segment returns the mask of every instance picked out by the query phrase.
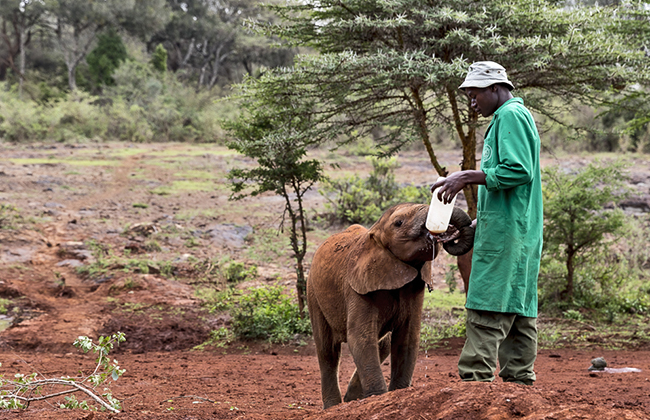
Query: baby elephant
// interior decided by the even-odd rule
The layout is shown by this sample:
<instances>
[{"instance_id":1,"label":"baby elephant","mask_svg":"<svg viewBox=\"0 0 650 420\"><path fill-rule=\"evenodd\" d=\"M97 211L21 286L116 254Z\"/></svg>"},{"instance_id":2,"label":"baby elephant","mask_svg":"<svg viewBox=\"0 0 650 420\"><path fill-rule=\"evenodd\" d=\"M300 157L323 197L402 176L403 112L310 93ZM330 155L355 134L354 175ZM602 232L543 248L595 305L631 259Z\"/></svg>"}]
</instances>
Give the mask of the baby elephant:
<instances>
[{"instance_id":1,"label":"baby elephant","mask_svg":"<svg viewBox=\"0 0 650 420\"><path fill-rule=\"evenodd\" d=\"M398 204L385 212L377 223L369 229L355 224L343 232L332 236L319 247L314 256L307 285L307 298L320 369L322 397L324 409L342 402L338 378L341 344L347 341L357 369L348 384L345 402L410 386L418 351L425 282L421 273L425 263L433 259L438 250L435 239L425 227L428 205L410 204ZM472 249L474 233L469 216L460 209L455 208L452 217L450 231L456 229L460 232L456 240L442 244L451 255L461 255ZM391 384L387 388L381 369L381 363L391 354Z\"/></svg>"}]
</instances>

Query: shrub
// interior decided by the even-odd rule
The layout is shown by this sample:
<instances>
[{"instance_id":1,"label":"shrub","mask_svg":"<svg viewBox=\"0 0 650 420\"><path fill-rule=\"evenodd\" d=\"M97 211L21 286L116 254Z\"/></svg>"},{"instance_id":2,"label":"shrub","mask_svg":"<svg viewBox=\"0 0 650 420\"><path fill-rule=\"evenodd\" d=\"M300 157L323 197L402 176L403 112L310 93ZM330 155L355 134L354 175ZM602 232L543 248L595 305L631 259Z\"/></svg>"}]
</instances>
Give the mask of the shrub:
<instances>
[{"instance_id":1,"label":"shrub","mask_svg":"<svg viewBox=\"0 0 650 420\"><path fill-rule=\"evenodd\" d=\"M257 266L253 265L247 269L243 263L239 262L231 262L225 270L225 276L227 282L236 283L244 281L248 279L254 279L257 275Z\"/></svg>"},{"instance_id":2,"label":"shrub","mask_svg":"<svg viewBox=\"0 0 650 420\"><path fill-rule=\"evenodd\" d=\"M286 289L280 285L261 288L250 288L243 292L238 292L231 288L217 293L206 291L201 292L211 312L219 312L228 311L232 317L232 331L238 339L258 339L267 340L274 343L282 343L292 340L296 334L311 334L311 328L309 318L300 318L298 305L294 297L285 294ZM223 335L222 331L219 335Z\"/></svg>"},{"instance_id":3,"label":"shrub","mask_svg":"<svg viewBox=\"0 0 650 420\"><path fill-rule=\"evenodd\" d=\"M606 307L615 300L623 283L634 277L634 271L629 269L628 259L620 251L619 243L626 230L626 221L621 210L615 204L627 195L628 191L622 180L626 178L623 165L618 162L607 164L596 162L574 173L566 173L555 167L546 168L543 173L544 179L544 206L545 226L539 285L540 291L540 302L545 310L562 311L576 307L597 309Z\"/></svg>"},{"instance_id":4,"label":"shrub","mask_svg":"<svg viewBox=\"0 0 650 420\"><path fill-rule=\"evenodd\" d=\"M396 158L384 159L371 158L373 170L367 178L362 179L358 176L349 177L339 180L326 180L319 191L327 199L326 210L331 218L348 223L357 223L367 225L376 222L385 210L396 204L404 202L418 202L425 203L430 200L430 195L429 187L418 187L410 185L401 188L395 180L394 171L398 166Z\"/></svg>"},{"instance_id":5,"label":"shrub","mask_svg":"<svg viewBox=\"0 0 650 420\"><path fill-rule=\"evenodd\" d=\"M284 288L279 285L266 288L248 289L248 293L242 295L231 312L233 319L232 324L234 333L239 337L253 339L264 339L276 343L288 342L297 334L309 334L311 330L308 318L300 319L298 306L290 296L284 294Z\"/></svg>"},{"instance_id":6,"label":"shrub","mask_svg":"<svg viewBox=\"0 0 650 420\"><path fill-rule=\"evenodd\" d=\"M98 86L107 85L113 85L115 82L111 75L127 57L127 50L121 38L113 28L104 33L99 35L97 41L97 46L87 55L86 60L91 78Z\"/></svg>"}]
</instances>

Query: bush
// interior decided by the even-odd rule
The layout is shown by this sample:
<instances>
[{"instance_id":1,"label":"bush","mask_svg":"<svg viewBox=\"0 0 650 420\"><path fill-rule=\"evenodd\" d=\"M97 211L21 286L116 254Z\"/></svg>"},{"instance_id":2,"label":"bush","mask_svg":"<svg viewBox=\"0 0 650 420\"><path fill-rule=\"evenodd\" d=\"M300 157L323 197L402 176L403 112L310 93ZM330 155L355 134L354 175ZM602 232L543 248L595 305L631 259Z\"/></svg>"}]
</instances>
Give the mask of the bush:
<instances>
[{"instance_id":1,"label":"bush","mask_svg":"<svg viewBox=\"0 0 650 420\"><path fill-rule=\"evenodd\" d=\"M309 318L300 319L298 306L293 297L285 294L285 288L277 285L263 288L249 288L244 293L240 294L231 289L215 294L204 293L208 300L207 305L212 312L229 311L232 317L232 328L234 335L241 339L258 339L267 340L273 343L282 343L292 340L296 334L311 334L311 328Z\"/></svg>"},{"instance_id":2,"label":"bush","mask_svg":"<svg viewBox=\"0 0 650 420\"><path fill-rule=\"evenodd\" d=\"M78 90L73 93L65 93L45 84L30 84L24 89L27 94L20 98L14 86L7 82L0 84L0 138L13 142L42 141L70 141L74 142L110 140L123 140L139 142L164 141L207 142L219 142L225 137L219 121L228 114L238 113L228 103L216 101L218 94L207 91L197 93L194 89L181 83L173 73L156 71L151 65L126 59L117 69L111 69L112 86L105 88L102 96L95 96Z\"/></svg>"},{"instance_id":3,"label":"bush","mask_svg":"<svg viewBox=\"0 0 650 420\"><path fill-rule=\"evenodd\" d=\"M615 305L625 283L638 281L638 270L633 270L634 261L622 252L625 232L629 230L626 219L616 204L628 195L628 189L623 182L626 178L623 165L618 162L607 164L596 162L574 173L565 173L554 167L544 169L544 213L545 219L544 242L539 278L540 302L544 311L561 312L576 308L582 308L600 310Z\"/></svg>"},{"instance_id":4,"label":"bush","mask_svg":"<svg viewBox=\"0 0 650 420\"><path fill-rule=\"evenodd\" d=\"M254 265L247 269L243 263L239 262L231 262L228 266L225 271L226 282L236 283L244 281L248 279L254 279L257 275L257 266Z\"/></svg>"},{"instance_id":5,"label":"bush","mask_svg":"<svg viewBox=\"0 0 650 420\"><path fill-rule=\"evenodd\" d=\"M373 170L367 178L363 179L357 176L349 177L339 180L330 180L325 182L319 191L328 201L326 208L330 218L344 222L369 225L377 221L385 210L396 204L404 202L416 202L427 203L430 199L431 194L428 186L422 187L417 187L412 184L401 188L395 180L394 171L398 166L396 158L384 159L372 158Z\"/></svg>"}]
</instances>

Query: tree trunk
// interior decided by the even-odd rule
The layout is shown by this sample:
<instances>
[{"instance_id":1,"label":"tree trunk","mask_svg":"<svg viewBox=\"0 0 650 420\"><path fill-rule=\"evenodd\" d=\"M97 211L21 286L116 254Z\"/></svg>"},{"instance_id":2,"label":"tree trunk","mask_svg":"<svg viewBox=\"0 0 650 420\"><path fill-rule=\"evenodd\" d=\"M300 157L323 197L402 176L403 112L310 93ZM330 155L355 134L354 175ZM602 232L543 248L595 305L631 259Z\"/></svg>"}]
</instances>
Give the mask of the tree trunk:
<instances>
[{"instance_id":1,"label":"tree trunk","mask_svg":"<svg viewBox=\"0 0 650 420\"><path fill-rule=\"evenodd\" d=\"M414 88L411 88L411 93L412 97L415 102L416 108L413 110L414 118L419 130L421 139L429 156L431 163L440 176L447 176L448 172L445 167L442 167L438 161L430 141L430 137L427 125L426 116L426 111L418 89Z\"/></svg>"},{"instance_id":2,"label":"tree trunk","mask_svg":"<svg viewBox=\"0 0 650 420\"><path fill-rule=\"evenodd\" d=\"M575 269L574 265L575 251L568 248L567 253L566 267L567 269L566 282L566 286L564 290L560 294L562 300L567 300L573 298L574 288L574 281Z\"/></svg>"},{"instance_id":3,"label":"tree trunk","mask_svg":"<svg viewBox=\"0 0 650 420\"><path fill-rule=\"evenodd\" d=\"M20 27L19 41L20 45L19 68L19 98L22 98L22 94L25 74L26 58L26 54L25 50L26 44L25 28L24 17L23 18L23 22L21 22Z\"/></svg>"},{"instance_id":4,"label":"tree trunk","mask_svg":"<svg viewBox=\"0 0 650 420\"><path fill-rule=\"evenodd\" d=\"M476 160L477 150L476 132L478 120L478 115L468 104L469 114L468 132L462 145L463 149L463 158L461 164L461 170L477 170L477 158ZM478 185L469 185L463 189L468 208L468 213L472 219L475 219L477 214Z\"/></svg>"},{"instance_id":5,"label":"tree trunk","mask_svg":"<svg viewBox=\"0 0 650 420\"><path fill-rule=\"evenodd\" d=\"M296 283L296 289L300 318L304 320L305 314L306 290L306 282L303 263L307 248L306 227L304 210L302 200L302 194L299 186L294 180L291 184L291 188L296 195L295 201L299 204L295 212L291 204L294 200L290 197L286 187L283 187L283 195L285 199L285 211L289 213L291 223L290 240L296 262L296 272L297 276ZM300 233L298 230L298 224L300 224ZM299 234L302 240L297 239Z\"/></svg>"},{"instance_id":6,"label":"tree trunk","mask_svg":"<svg viewBox=\"0 0 650 420\"><path fill-rule=\"evenodd\" d=\"M478 118L477 114L470 108L469 116L470 118L468 132L465 133L456 97L456 92L451 86L446 86L447 94L452 110L452 115L455 127L463 148L463 158L461 164L461 170L471 170L476 169L476 122ZM477 190L477 185L469 185L463 189L468 208L468 213L473 220L476 216Z\"/></svg>"},{"instance_id":7,"label":"tree trunk","mask_svg":"<svg viewBox=\"0 0 650 420\"><path fill-rule=\"evenodd\" d=\"M68 64L68 82L70 91L72 92L76 91L77 87L76 82L76 64L72 63Z\"/></svg>"}]
</instances>

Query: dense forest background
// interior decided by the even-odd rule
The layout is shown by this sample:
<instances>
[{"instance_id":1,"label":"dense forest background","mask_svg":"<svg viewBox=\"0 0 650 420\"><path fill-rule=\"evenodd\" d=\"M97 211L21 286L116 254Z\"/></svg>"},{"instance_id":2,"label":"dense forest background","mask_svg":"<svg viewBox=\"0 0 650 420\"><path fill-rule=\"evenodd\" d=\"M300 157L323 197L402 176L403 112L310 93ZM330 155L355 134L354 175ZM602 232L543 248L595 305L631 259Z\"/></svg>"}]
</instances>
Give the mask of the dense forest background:
<instances>
[{"instance_id":1,"label":"dense forest background","mask_svg":"<svg viewBox=\"0 0 650 420\"><path fill-rule=\"evenodd\" d=\"M308 32L298 34L308 7L282 8L272 1L262 4L256 0L223 1L209 0L118 0L96 1L74 0L1 0L0 5L0 116L0 137L15 142L30 140L76 141L97 140L225 142L225 136L218 121L236 116L238 107L224 98L232 93L231 86L248 78L259 78L267 69L290 68L298 52L303 57L336 51L332 48L335 37L324 36L320 46ZM545 150L626 151L650 152L650 137L640 96L593 101L586 88L581 95L560 90L543 107L559 106L539 119L545 128L544 143ZM453 123L431 127L430 136L434 145L460 146ZM547 35L563 42L558 33L561 28L588 29L588 20L562 21L556 15L540 22L549 25ZM477 41L459 33L458 39L447 40L470 57ZM643 31L637 30L639 18L630 17L626 35L634 34L638 48L645 48ZM339 42L339 51L352 51L363 42L348 30L339 31L351 41ZM570 2L566 4L547 3L561 10L592 10L595 4ZM460 2L446 2L435 7L472 12ZM622 73L614 80L603 80L615 89L625 86L627 74ZM530 71L515 71L523 87L530 85ZM568 97L574 102L572 110L559 110L560 102ZM370 33L374 24L359 19L355 24ZM621 28L610 25L598 29L621 35ZM357 2L350 2L350 13L362 16L371 9L352 12ZM611 7L623 10L632 3L615 2ZM408 147L421 147L418 142L405 141L409 136L401 136ZM323 12L322 22L341 17ZM594 68L603 64L596 60L580 64ZM611 45L600 45L602 50L615 55ZM434 17L454 22L453 14ZM558 59L550 52L548 57L538 57L540 61ZM572 80L575 86L592 82L588 80ZM512 20L513 25L536 23ZM618 101L619 107L603 106ZM401 8L418 6L407 2ZM376 123L372 135L378 137Z\"/></svg>"},{"instance_id":2,"label":"dense forest background","mask_svg":"<svg viewBox=\"0 0 650 420\"><path fill-rule=\"evenodd\" d=\"M248 19L269 23L276 18L256 0L234 1L117 0L101 1L23 1L3 0L0 4L0 93L0 135L4 140L16 142L45 140L62 141L110 140L153 141L224 142L217 120L232 112L226 103L217 103L218 99L229 93L229 86L248 76L258 75L262 68L291 65L295 49L279 47L272 38L253 33L244 22Z\"/></svg>"}]
</instances>

